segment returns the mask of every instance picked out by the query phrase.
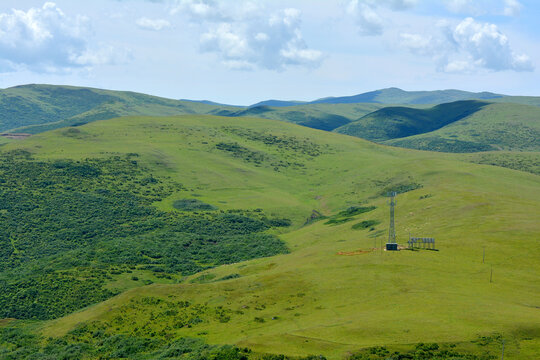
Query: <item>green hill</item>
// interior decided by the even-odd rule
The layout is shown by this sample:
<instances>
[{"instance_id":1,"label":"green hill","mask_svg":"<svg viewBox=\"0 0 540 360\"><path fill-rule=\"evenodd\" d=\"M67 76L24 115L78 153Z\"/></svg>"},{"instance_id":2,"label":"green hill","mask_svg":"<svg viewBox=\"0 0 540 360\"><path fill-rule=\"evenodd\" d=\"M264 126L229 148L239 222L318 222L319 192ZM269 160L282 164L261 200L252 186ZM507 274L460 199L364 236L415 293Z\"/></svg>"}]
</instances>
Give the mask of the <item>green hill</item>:
<instances>
[{"instance_id":1,"label":"green hill","mask_svg":"<svg viewBox=\"0 0 540 360\"><path fill-rule=\"evenodd\" d=\"M473 114L434 131L428 132L422 134L385 141L389 145L416 149L452 152L470 152L490 150L540 151L540 107L514 104L492 104L484 107L479 111Z\"/></svg>"},{"instance_id":2,"label":"green hill","mask_svg":"<svg viewBox=\"0 0 540 360\"><path fill-rule=\"evenodd\" d=\"M511 103L519 104L536 106L540 106L540 97L536 96L505 96L503 97L489 100L490 102Z\"/></svg>"},{"instance_id":3,"label":"green hill","mask_svg":"<svg viewBox=\"0 0 540 360\"><path fill-rule=\"evenodd\" d=\"M489 103L471 100L469 101L461 101L438 105L428 109L416 109L408 107L386 107L369 114L356 121L337 129L336 132L359 137L374 141L381 141L405 137L418 134L430 132L467 117L472 114L478 111Z\"/></svg>"},{"instance_id":4,"label":"green hill","mask_svg":"<svg viewBox=\"0 0 540 360\"><path fill-rule=\"evenodd\" d=\"M146 115L163 116L183 114L206 113L219 108L231 108L189 101L180 101L168 99L132 92L125 92L67 86L45 85L24 85L0 90L0 132L14 132L37 133L57 128L69 126L76 126L94 121L129 115Z\"/></svg>"},{"instance_id":5,"label":"green hill","mask_svg":"<svg viewBox=\"0 0 540 360\"><path fill-rule=\"evenodd\" d=\"M250 107L238 107L219 104L207 101L173 100L137 93L64 86L42 85L23 85L0 91L0 132L15 132L35 134L54 129L85 124L90 122L118 117L142 115L161 116L188 114L204 114L234 117L256 117L289 122L312 128L343 133L379 142L389 140L388 144L419 149L456 152L468 152L507 149L535 150L534 133L528 136L526 131L535 129L534 119L523 118L528 112L534 118L535 108L524 109L510 104L517 103L540 105L539 99L531 97L508 97L490 93L471 93L454 90L423 92L408 92L395 88L385 89L351 97L326 99L309 103L269 101ZM480 121L477 129L470 128L458 133L446 132L431 134L431 132L472 114L488 104L476 100L460 101L442 104L428 109L426 103L436 103L471 98L488 99L509 105L504 112L509 117L522 119L527 123L519 124L517 128L505 128L505 123L498 118L494 120L497 124L487 136L469 135L484 132L487 120ZM391 105L396 103L413 104L406 107ZM419 134L425 134L416 138L408 138ZM1 139L0 144L6 141Z\"/></svg>"},{"instance_id":6,"label":"green hill","mask_svg":"<svg viewBox=\"0 0 540 360\"><path fill-rule=\"evenodd\" d=\"M374 104L311 104L309 105L300 105L284 107L257 106L235 111L226 110L214 111L212 114L223 116L242 117L248 116L289 122L308 127L322 130L331 131L373 111L380 109L384 105Z\"/></svg>"},{"instance_id":7,"label":"green hill","mask_svg":"<svg viewBox=\"0 0 540 360\"><path fill-rule=\"evenodd\" d=\"M472 152L496 150L538 151L540 147L540 108L534 106L506 103L494 104L476 101L460 101L438 105L428 109L419 109L404 107L386 107L369 114L355 121L334 130L334 131L394 146L424 150L448 152Z\"/></svg>"},{"instance_id":8,"label":"green hill","mask_svg":"<svg viewBox=\"0 0 540 360\"><path fill-rule=\"evenodd\" d=\"M45 85L25 85L2 90L0 90L0 132L22 132L34 134L62 127L77 126L94 121L117 117L142 115L163 116L186 114L210 114L224 116L253 116L296 123L305 126L330 131L381 107L377 104L351 104L333 105L329 104L309 105L300 105L281 108L279 103L271 102L267 103L277 106L236 107L205 101L173 100L137 93L65 86Z\"/></svg>"},{"instance_id":9,"label":"green hill","mask_svg":"<svg viewBox=\"0 0 540 360\"><path fill-rule=\"evenodd\" d=\"M418 359L484 359L498 356L504 339L506 359L535 359L540 351L538 261L540 181L537 175L489 165L471 163L461 155L414 151L374 144L361 139L265 119L189 115L173 117L127 117L48 132L2 146L0 170L2 265L0 280L3 315L27 320L0 319L0 357L11 358L175 358L256 359L266 353L302 356L319 353L331 359L384 359L396 352ZM436 250L384 252L388 221L387 192L399 191L396 224L399 244L405 245L409 235L436 237ZM231 343L239 348L221 347Z\"/></svg>"}]
</instances>

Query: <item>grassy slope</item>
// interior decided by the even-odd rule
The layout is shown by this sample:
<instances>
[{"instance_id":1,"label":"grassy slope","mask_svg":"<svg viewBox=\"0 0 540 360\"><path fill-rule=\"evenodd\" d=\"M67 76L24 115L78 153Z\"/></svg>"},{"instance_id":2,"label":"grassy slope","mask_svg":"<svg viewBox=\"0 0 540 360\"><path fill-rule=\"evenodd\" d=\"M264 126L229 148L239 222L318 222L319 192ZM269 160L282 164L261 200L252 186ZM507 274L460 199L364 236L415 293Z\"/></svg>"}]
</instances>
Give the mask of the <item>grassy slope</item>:
<instances>
[{"instance_id":1,"label":"grassy slope","mask_svg":"<svg viewBox=\"0 0 540 360\"><path fill-rule=\"evenodd\" d=\"M0 114L0 131L37 133L57 128L128 115L144 115L163 116L183 114L204 113L217 109L234 109L234 107L215 106L196 102L172 100L138 93L114 91L67 86L43 85L24 85L0 90L0 106L2 110Z\"/></svg>"},{"instance_id":2,"label":"grassy slope","mask_svg":"<svg viewBox=\"0 0 540 360\"><path fill-rule=\"evenodd\" d=\"M540 351L540 295L536 274L540 271L537 217L540 201L538 176L517 171L456 161L453 155L417 152L372 144L363 140L266 120L189 116L170 118L132 118L98 122L82 127L85 137L67 138L59 131L42 134L4 148L25 148L44 158L81 158L136 151L141 154L141 160L158 174L170 175L198 194L203 201L233 208L262 208L269 213L294 218L295 230L281 236L292 250L291 254L220 267L206 272L220 277L238 272L242 278L205 284L153 285L128 291L106 302L47 324L42 330L45 335L58 336L86 320L113 320L130 299L151 296L223 306L234 311L228 324L213 321L178 330L177 335L205 336L211 343L234 343L249 346L256 350L292 354L322 353L337 359L348 351L371 345L472 340L479 334L503 333L507 340L507 359L533 359ZM256 166L218 151L213 145L232 136L223 132L224 125L251 129L269 134L285 134L329 145L328 151L309 162L303 170L287 169L277 172L268 166ZM408 233L436 237L439 252L414 252L382 253L377 250L353 256L337 255L341 251L368 250L384 242L387 223L387 199L378 196L389 184L419 182L423 188L398 196L397 227L399 243L404 243ZM375 211L356 216L356 220L335 226L325 225L323 221L300 227L314 208L328 215L358 203L378 206ZM234 140L253 149L278 154L279 149L234 135ZM359 220L381 220L373 232L350 229ZM139 324L146 318L136 309L123 314ZM156 205L164 209L171 209L172 198ZM119 332L131 333L133 325L119 325ZM152 321L150 326L160 329L161 321ZM486 264L481 261L484 246L486 250ZM493 268L493 283L489 282L491 264Z\"/></svg>"},{"instance_id":3,"label":"grassy slope","mask_svg":"<svg viewBox=\"0 0 540 360\"><path fill-rule=\"evenodd\" d=\"M431 132L404 138L390 140L385 143L390 145L429 150L453 151L452 144L456 140L463 141L467 144L476 145L480 147L487 146L495 150L540 151L540 107L516 104L492 104L471 115L437 130ZM456 152L461 152L458 145Z\"/></svg>"},{"instance_id":4,"label":"grassy slope","mask_svg":"<svg viewBox=\"0 0 540 360\"><path fill-rule=\"evenodd\" d=\"M327 130L332 130L383 106L379 104L323 104L301 105L284 108L264 106L246 109L224 105L190 101L181 101L156 97L144 94L65 86L41 85L26 85L0 90L0 106L2 110L0 117L0 131L39 133L53 129L123 116L149 115L156 116L165 116L185 114L213 114L227 116L253 116L296 123L309 127Z\"/></svg>"},{"instance_id":5,"label":"grassy slope","mask_svg":"<svg viewBox=\"0 0 540 360\"><path fill-rule=\"evenodd\" d=\"M540 154L537 152L520 152L497 151L495 152L486 152L466 154L462 154L460 158L474 163L491 165L504 167L508 168L532 173L540 176Z\"/></svg>"},{"instance_id":6,"label":"grassy slope","mask_svg":"<svg viewBox=\"0 0 540 360\"><path fill-rule=\"evenodd\" d=\"M380 109L360 118L356 121L341 127L335 130L336 132L359 137L374 141L382 141L430 132L435 130L471 115L478 111L489 103L472 100L442 104L426 109L417 109L409 107L388 107Z\"/></svg>"},{"instance_id":7,"label":"grassy slope","mask_svg":"<svg viewBox=\"0 0 540 360\"><path fill-rule=\"evenodd\" d=\"M488 100L491 102L510 103L536 106L540 106L540 97L536 96L506 96L501 98L492 99Z\"/></svg>"},{"instance_id":8,"label":"grassy slope","mask_svg":"<svg viewBox=\"0 0 540 360\"><path fill-rule=\"evenodd\" d=\"M0 146L7 144L14 141L15 140L3 137L0 137Z\"/></svg>"},{"instance_id":9,"label":"grassy slope","mask_svg":"<svg viewBox=\"0 0 540 360\"><path fill-rule=\"evenodd\" d=\"M324 130L331 131L367 114L377 110L385 106L380 104L360 103L354 104L309 104L283 107L257 106L235 111L221 110L211 112L216 115L227 116L247 116L284 121L293 123L308 127Z\"/></svg>"}]
</instances>

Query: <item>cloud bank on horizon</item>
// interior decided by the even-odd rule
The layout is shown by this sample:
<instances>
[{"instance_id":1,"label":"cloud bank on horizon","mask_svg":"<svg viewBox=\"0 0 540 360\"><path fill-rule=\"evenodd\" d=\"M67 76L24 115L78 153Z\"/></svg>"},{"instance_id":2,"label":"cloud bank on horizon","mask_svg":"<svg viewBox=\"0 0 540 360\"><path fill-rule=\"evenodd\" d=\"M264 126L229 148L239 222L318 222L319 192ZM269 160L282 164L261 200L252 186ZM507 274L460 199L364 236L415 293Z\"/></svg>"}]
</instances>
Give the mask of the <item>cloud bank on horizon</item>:
<instances>
[{"instance_id":1,"label":"cloud bank on horizon","mask_svg":"<svg viewBox=\"0 0 540 360\"><path fill-rule=\"evenodd\" d=\"M213 64L213 70L256 73L288 73L302 74L327 71L325 63L348 56L364 59L369 72L370 55L365 48L377 46L376 53L388 62L393 59L397 68L405 61L431 64L431 71L449 76L505 72L518 73L535 72L539 54L529 46L537 35L519 22L522 16L539 10L540 6L524 0L444 0L436 3L425 0L340 0L316 3L306 0L285 1L223 0L99 0L82 5L75 5L67 0L48 1L28 0L5 0L0 6L0 77L8 73L13 80L17 74L66 74L70 76L95 77L99 69L123 65L148 69L144 62L149 58L148 50L153 47L157 56L161 49L170 56L177 40L190 46L175 49L184 62ZM153 57L154 65L159 62Z\"/></svg>"}]
</instances>

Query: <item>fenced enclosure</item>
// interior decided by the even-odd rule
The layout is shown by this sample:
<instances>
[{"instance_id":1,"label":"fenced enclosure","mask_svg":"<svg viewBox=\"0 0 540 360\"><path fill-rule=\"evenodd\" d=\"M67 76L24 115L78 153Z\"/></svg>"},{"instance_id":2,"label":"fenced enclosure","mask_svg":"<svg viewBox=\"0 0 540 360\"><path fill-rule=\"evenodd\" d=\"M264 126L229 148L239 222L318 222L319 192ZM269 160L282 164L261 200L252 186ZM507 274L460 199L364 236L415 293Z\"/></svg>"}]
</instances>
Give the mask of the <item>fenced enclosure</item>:
<instances>
[{"instance_id":1,"label":"fenced enclosure","mask_svg":"<svg viewBox=\"0 0 540 360\"><path fill-rule=\"evenodd\" d=\"M408 244L409 249L413 249L418 248L436 250L435 245L435 238L427 237L409 237Z\"/></svg>"}]
</instances>

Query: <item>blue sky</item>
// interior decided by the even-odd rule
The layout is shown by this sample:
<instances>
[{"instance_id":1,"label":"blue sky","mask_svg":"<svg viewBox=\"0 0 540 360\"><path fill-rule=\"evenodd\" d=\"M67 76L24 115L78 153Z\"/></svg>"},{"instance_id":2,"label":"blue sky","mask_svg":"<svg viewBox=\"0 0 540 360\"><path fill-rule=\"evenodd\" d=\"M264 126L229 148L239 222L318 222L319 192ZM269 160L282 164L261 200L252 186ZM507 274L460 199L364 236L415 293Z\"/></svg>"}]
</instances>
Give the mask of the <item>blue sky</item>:
<instances>
[{"instance_id":1,"label":"blue sky","mask_svg":"<svg viewBox=\"0 0 540 360\"><path fill-rule=\"evenodd\" d=\"M408 90L462 89L472 91L488 91L516 95L540 95L540 31L537 22L540 17L540 2L531 0L346 0L324 1L312 0L266 1L244 0L58 0L54 1L2 0L0 4L0 88L29 83L65 84L141 92L173 98L204 99L233 104L249 104L269 98L307 100L328 96L350 95L387 87L398 87Z\"/></svg>"}]
</instances>

